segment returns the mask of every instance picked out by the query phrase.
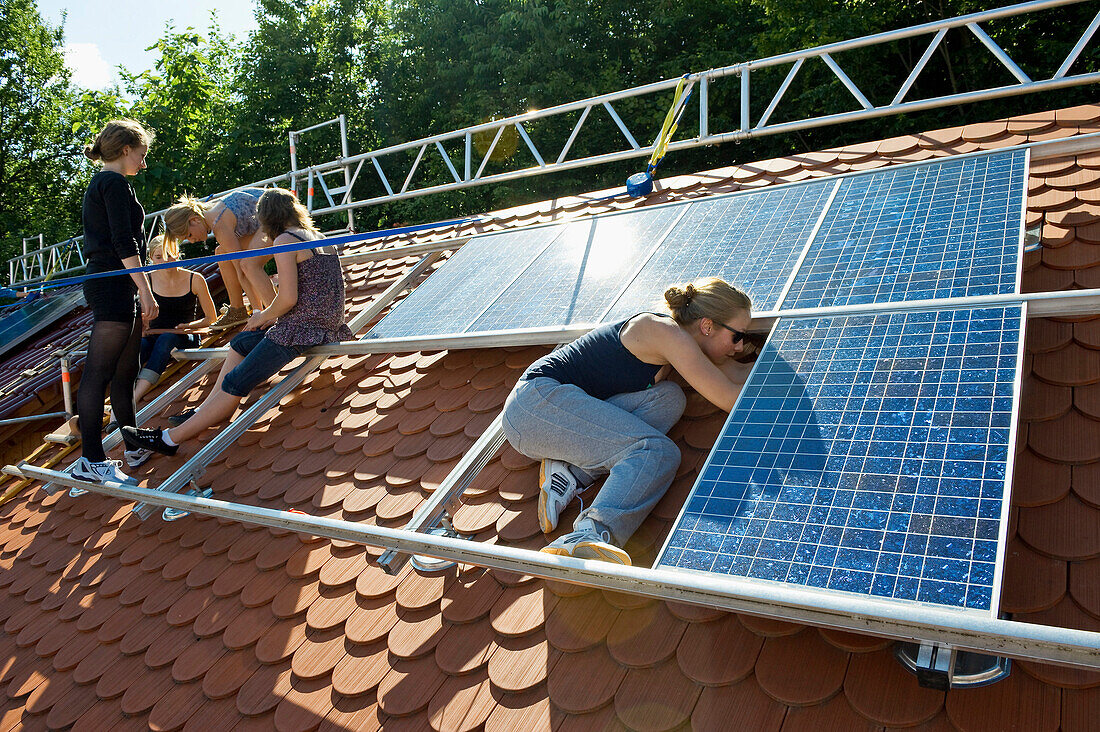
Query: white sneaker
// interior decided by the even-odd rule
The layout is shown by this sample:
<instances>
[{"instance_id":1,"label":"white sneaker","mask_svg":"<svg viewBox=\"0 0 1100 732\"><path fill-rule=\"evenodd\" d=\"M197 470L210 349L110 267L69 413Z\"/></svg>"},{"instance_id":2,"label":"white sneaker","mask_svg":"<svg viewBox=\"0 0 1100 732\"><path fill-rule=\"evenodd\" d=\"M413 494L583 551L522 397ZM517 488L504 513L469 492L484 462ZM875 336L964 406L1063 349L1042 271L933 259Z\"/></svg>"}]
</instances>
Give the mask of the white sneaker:
<instances>
[{"instance_id":1,"label":"white sneaker","mask_svg":"<svg viewBox=\"0 0 1100 732\"><path fill-rule=\"evenodd\" d=\"M538 517L542 531L547 534L551 533L556 529L562 512L578 493L583 490L567 463L558 460L544 459L540 467L540 490L538 508Z\"/></svg>"},{"instance_id":2,"label":"white sneaker","mask_svg":"<svg viewBox=\"0 0 1100 732\"><path fill-rule=\"evenodd\" d=\"M630 566L632 560L627 552L610 543L610 536L608 531L597 531L590 521L586 520L581 527L568 534L562 536L541 550L542 552L554 555L605 561Z\"/></svg>"},{"instance_id":3,"label":"white sneaker","mask_svg":"<svg viewBox=\"0 0 1100 732\"><path fill-rule=\"evenodd\" d=\"M102 483L106 481L112 481L122 483L137 484L137 481L121 471L122 461L109 459L101 462L92 462L81 456L72 466L71 475L75 478L85 481L97 483Z\"/></svg>"},{"instance_id":4,"label":"white sneaker","mask_svg":"<svg viewBox=\"0 0 1100 732\"><path fill-rule=\"evenodd\" d=\"M141 448L133 450L124 450L124 457L126 464L131 468L137 468L147 461L154 453L152 450Z\"/></svg>"}]
</instances>

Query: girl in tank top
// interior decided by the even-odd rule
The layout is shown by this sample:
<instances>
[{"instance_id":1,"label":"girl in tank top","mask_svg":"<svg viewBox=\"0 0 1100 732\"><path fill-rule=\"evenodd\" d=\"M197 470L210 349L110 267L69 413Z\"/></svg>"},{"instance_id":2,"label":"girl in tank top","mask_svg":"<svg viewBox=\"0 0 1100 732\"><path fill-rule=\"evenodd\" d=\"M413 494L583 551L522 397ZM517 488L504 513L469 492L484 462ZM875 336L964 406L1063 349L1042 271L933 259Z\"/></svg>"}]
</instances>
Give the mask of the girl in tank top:
<instances>
[{"instance_id":1,"label":"girl in tank top","mask_svg":"<svg viewBox=\"0 0 1100 732\"><path fill-rule=\"evenodd\" d=\"M502 420L505 436L516 451L541 461L538 515L544 533L554 533L563 510L577 495L603 475L608 477L596 497L579 514L572 529L542 550L552 554L631 564L630 556L622 547L669 488L680 462L679 450L666 434L681 417L686 401L681 387L666 379L673 370L710 402L727 411L733 407L749 369L732 358L742 351L751 317L751 301L745 293L717 278L669 288L664 297L670 314L640 313L622 321L599 326L580 338L536 361L527 369L505 403Z\"/></svg>"},{"instance_id":2,"label":"girl in tank top","mask_svg":"<svg viewBox=\"0 0 1100 732\"><path fill-rule=\"evenodd\" d=\"M230 418L242 399L254 388L267 380L308 349L319 345L350 339L354 336L344 322L344 282L338 254L333 248L323 246L323 236L313 225L311 217L290 191L274 188L265 192L259 202L257 213L262 228L277 246L296 241L317 241L317 247L275 254L281 288L274 301L263 310L254 312L242 331L233 338L215 387L195 412L179 425L166 430L126 428L122 437L132 449L142 449L173 455L180 443L191 440L207 429Z\"/></svg>"},{"instance_id":3,"label":"girl in tank top","mask_svg":"<svg viewBox=\"0 0 1100 732\"><path fill-rule=\"evenodd\" d=\"M140 359L141 365L134 392L135 401L139 402L158 381L171 360L173 349L199 346L199 337L193 331L208 327L217 319L217 312L206 281L200 274L192 270L180 267L155 270L150 273L152 291L159 308L159 314L149 325L142 337ZM179 253L176 241L165 243L163 236L158 236L150 243L149 256L152 264L179 261ZM197 316L200 305L204 316L201 320Z\"/></svg>"}]
</instances>

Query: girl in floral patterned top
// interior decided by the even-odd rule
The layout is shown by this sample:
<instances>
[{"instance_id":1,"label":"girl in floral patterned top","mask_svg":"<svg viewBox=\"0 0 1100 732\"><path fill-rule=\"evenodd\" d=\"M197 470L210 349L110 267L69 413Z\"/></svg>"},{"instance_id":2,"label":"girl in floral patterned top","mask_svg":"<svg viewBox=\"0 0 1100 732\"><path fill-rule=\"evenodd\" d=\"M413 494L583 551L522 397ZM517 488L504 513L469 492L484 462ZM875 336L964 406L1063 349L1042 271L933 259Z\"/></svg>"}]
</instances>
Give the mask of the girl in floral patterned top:
<instances>
[{"instance_id":1,"label":"girl in floral patterned top","mask_svg":"<svg viewBox=\"0 0 1100 732\"><path fill-rule=\"evenodd\" d=\"M337 252L325 247L309 248L275 255L280 285L275 299L264 310L253 313L242 332L233 338L230 350L213 391L193 415L176 427L164 430L130 428L123 431L124 439L132 449L142 449L173 455L181 442L195 438L206 429L230 417L247 394L309 348L352 338L353 334L344 322L344 282ZM256 209L260 225L276 246L302 241L321 241L325 237L314 227L311 217L292 192L282 189L270 189L263 194Z\"/></svg>"}]
</instances>

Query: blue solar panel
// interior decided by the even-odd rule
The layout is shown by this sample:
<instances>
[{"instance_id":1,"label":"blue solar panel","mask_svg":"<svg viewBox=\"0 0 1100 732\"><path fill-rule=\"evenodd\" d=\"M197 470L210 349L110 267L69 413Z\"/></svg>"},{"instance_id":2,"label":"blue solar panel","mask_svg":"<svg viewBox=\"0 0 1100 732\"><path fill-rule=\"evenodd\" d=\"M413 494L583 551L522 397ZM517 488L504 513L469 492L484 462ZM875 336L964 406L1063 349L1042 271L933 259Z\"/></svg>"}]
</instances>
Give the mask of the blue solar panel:
<instances>
[{"instance_id":1,"label":"blue solar panel","mask_svg":"<svg viewBox=\"0 0 1100 732\"><path fill-rule=\"evenodd\" d=\"M781 320L765 347L663 551L660 565L964 608L996 611L995 575L1004 535L1007 475L1022 326L1022 307L1014 306Z\"/></svg>"},{"instance_id":2,"label":"blue solar panel","mask_svg":"<svg viewBox=\"0 0 1100 732\"><path fill-rule=\"evenodd\" d=\"M684 211L684 206L665 206L657 208L633 210L626 213L590 218L569 224L563 234L524 271L522 277L505 290L471 326L470 332L521 329L536 327L598 322L617 294Z\"/></svg>"},{"instance_id":3,"label":"blue solar panel","mask_svg":"<svg viewBox=\"0 0 1100 732\"><path fill-rule=\"evenodd\" d=\"M1018 150L876 172L845 179L782 307L787 309L1009 293L1015 292L1022 227L1022 207L1026 169L1026 151Z\"/></svg>"},{"instance_id":4,"label":"blue solar panel","mask_svg":"<svg viewBox=\"0 0 1100 732\"><path fill-rule=\"evenodd\" d=\"M512 282L563 230L563 225L505 232L478 237L467 243L366 334L368 338L386 338L416 335L423 336L463 332L491 300Z\"/></svg>"},{"instance_id":5,"label":"blue solar panel","mask_svg":"<svg viewBox=\"0 0 1100 732\"><path fill-rule=\"evenodd\" d=\"M615 304L604 320L611 322L648 308L660 307L664 290L671 285L691 281L706 276L717 276L746 290L758 311L773 309L836 183L829 180L695 202Z\"/></svg>"}]
</instances>

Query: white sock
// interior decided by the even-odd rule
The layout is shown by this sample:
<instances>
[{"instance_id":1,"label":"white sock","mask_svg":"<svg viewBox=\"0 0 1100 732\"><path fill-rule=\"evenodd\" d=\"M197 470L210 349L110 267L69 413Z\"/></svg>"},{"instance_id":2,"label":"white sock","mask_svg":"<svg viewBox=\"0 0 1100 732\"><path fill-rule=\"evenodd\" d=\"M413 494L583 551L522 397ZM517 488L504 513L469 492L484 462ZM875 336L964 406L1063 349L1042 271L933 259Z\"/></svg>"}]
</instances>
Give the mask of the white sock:
<instances>
[{"instance_id":1,"label":"white sock","mask_svg":"<svg viewBox=\"0 0 1100 732\"><path fill-rule=\"evenodd\" d=\"M162 432L162 440L169 446L176 446L176 443L171 438L169 434L169 430L165 428Z\"/></svg>"}]
</instances>

